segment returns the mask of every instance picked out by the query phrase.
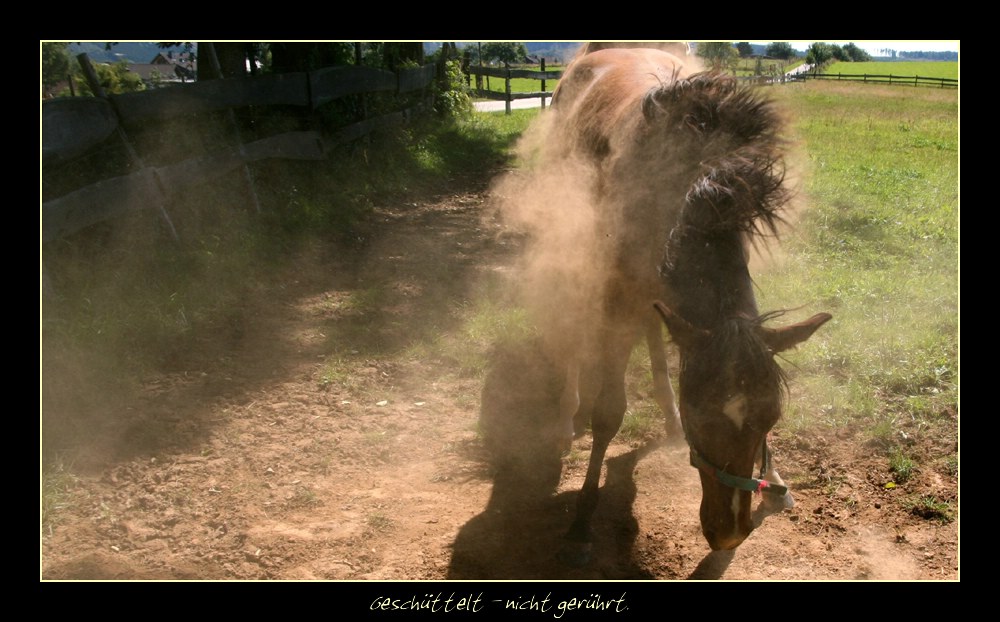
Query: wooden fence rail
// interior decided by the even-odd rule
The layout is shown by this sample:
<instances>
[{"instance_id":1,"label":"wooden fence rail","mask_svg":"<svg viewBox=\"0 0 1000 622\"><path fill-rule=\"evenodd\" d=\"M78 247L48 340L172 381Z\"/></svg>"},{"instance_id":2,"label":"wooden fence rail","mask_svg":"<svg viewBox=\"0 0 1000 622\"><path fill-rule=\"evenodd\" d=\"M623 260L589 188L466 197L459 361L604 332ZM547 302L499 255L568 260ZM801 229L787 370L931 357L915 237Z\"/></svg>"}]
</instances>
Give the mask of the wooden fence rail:
<instances>
[{"instance_id":1,"label":"wooden fence rail","mask_svg":"<svg viewBox=\"0 0 1000 622\"><path fill-rule=\"evenodd\" d=\"M793 80L819 80L848 81L883 84L918 86L932 86L940 88L958 88L958 79L915 76L901 76L889 74L844 74L840 73L834 74L829 73L819 74L804 73L795 75Z\"/></svg>"},{"instance_id":2,"label":"wooden fence rail","mask_svg":"<svg viewBox=\"0 0 1000 622\"><path fill-rule=\"evenodd\" d=\"M563 71L545 71L544 59L541 64L541 70L499 68L480 66L472 66L467 69L470 82L475 75L477 85L481 84L481 77L496 77L504 80L504 92L500 92L478 88L473 90L474 96L506 102L505 110L507 115L511 114L511 101L519 99L541 98L541 105L544 109L546 99L552 96L552 91L545 90L545 80L559 80L562 76ZM512 93L510 82L511 78L521 78L537 80L541 82L541 90L532 92Z\"/></svg>"},{"instance_id":3,"label":"wooden fence rail","mask_svg":"<svg viewBox=\"0 0 1000 622\"><path fill-rule=\"evenodd\" d=\"M187 83L149 91L96 98L60 98L42 103L42 148L43 170L83 156L129 125L152 122L182 116L250 106L290 105L314 109L343 96L385 92L408 93L428 89L438 73L435 65L393 72L357 66L323 68L315 71L246 78ZM145 166L130 175L104 180L42 203L42 236L45 243L129 211L163 206L184 187L223 175L248 163L268 158L322 159L333 146L360 138L376 129L401 124L416 110L412 108L362 120L340 128L325 137L314 131L284 133L167 166Z\"/></svg>"}]
</instances>

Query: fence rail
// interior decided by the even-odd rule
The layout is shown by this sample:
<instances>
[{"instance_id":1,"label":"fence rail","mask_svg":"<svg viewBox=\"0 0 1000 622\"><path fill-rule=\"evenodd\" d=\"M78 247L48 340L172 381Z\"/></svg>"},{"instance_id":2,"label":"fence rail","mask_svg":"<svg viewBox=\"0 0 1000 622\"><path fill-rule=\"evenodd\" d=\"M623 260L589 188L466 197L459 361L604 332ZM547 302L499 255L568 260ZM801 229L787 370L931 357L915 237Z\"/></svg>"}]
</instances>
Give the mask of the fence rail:
<instances>
[{"instance_id":1,"label":"fence rail","mask_svg":"<svg viewBox=\"0 0 1000 622\"><path fill-rule=\"evenodd\" d=\"M470 83L474 77L477 87L473 91L474 96L494 100L506 102L505 111L507 115L511 114L511 102L515 100L541 98L541 105L544 109L546 99L552 97L552 92L545 89L545 81L550 80L557 80L561 78L563 73L561 70L553 71L546 71L543 59L540 70L484 67L486 66L471 66L467 69ZM514 78L533 79L541 82L541 91L512 93L510 81ZM504 79L504 92L499 92L481 88L482 77L492 77Z\"/></svg>"},{"instance_id":2,"label":"fence rail","mask_svg":"<svg viewBox=\"0 0 1000 622\"><path fill-rule=\"evenodd\" d=\"M829 73L821 74L802 73L794 76L793 80L819 80L846 81L916 86L931 86L941 88L958 88L958 79L917 76L901 76L889 74L844 74L840 73L834 74Z\"/></svg>"},{"instance_id":3,"label":"fence rail","mask_svg":"<svg viewBox=\"0 0 1000 622\"><path fill-rule=\"evenodd\" d=\"M296 106L313 110L340 97L378 93L409 93L427 89L438 74L435 64L395 72L355 66L325 68L315 71L246 78L197 82L137 93L88 98L67 98L45 101L42 106L42 148L43 170L89 154L117 132L130 150L127 127L184 116L251 106ZM249 163L269 158L302 159L323 159L331 147L360 138L379 128L402 124L419 106L398 110L341 127L324 137L314 131L287 132L165 166L142 166L136 173L103 180L42 203L42 238L45 243L130 211L156 207L166 216L165 206L182 188L223 175Z\"/></svg>"}]
</instances>

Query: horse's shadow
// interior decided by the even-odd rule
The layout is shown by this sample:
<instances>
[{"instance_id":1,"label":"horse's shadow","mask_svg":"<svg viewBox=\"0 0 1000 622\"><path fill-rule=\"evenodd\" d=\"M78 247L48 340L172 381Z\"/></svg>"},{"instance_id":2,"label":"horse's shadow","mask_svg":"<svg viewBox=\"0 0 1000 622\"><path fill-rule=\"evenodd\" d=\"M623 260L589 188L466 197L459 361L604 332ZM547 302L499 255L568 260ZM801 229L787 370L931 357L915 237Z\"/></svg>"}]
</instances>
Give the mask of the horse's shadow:
<instances>
[{"instance_id":1,"label":"horse's shadow","mask_svg":"<svg viewBox=\"0 0 1000 622\"><path fill-rule=\"evenodd\" d=\"M578 491L557 492L563 464L550 426L557 414L560 379L554 368L540 354L536 344L520 343L497 345L492 355L492 365L484 386L480 428L493 458L494 480L491 495L485 509L462 527L454 541L447 579L649 579L653 576L635 560L634 552L639 523L633 513L636 487L633 474L638 461L657 446L651 442L607 461L607 476L601 490L601 499L594 521L594 547L592 561L584 568L569 567L556 557L574 515Z\"/></svg>"}]
</instances>

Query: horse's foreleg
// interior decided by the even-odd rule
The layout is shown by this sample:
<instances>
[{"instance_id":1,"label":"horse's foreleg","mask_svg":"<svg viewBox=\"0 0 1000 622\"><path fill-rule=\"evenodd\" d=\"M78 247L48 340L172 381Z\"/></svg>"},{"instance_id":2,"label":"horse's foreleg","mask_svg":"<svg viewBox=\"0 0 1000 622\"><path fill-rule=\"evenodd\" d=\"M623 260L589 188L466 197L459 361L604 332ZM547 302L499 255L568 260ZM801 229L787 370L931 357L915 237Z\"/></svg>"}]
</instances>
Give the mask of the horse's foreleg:
<instances>
[{"instance_id":1,"label":"horse's foreleg","mask_svg":"<svg viewBox=\"0 0 1000 622\"><path fill-rule=\"evenodd\" d=\"M684 437L675 396L670 380L666 348L663 338L663 329L661 320L654 312L646 321L646 337L652 369L654 398L660 407L665 419L668 440L676 442L683 441Z\"/></svg>"},{"instance_id":2,"label":"horse's foreleg","mask_svg":"<svg viewBox=\"0 0 1000 622\"><path fill-rule=\"evenodd\" d=\"M600 482L604 459L609 445L621 426L626 408L625 382L624 378L632 343L631 338L605 339L604 359L600 367L600 389L592 415L593 445L585 481L579 494L575 519L566 536L567 542L560 555L564 562L574 565L583 565L589 561L592 547L591 521L598 503Z\"/></svg>"}]
</instances>

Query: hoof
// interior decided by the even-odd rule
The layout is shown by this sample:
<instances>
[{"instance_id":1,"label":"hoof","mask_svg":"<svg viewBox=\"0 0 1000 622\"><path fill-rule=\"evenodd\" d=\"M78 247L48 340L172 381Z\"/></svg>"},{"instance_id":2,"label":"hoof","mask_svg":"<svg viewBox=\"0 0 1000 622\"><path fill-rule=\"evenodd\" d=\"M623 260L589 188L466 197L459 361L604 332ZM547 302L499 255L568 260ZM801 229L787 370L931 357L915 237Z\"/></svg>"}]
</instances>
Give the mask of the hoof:
<instances>
[{"instance_id":1,"label":"hoof","mask_svg":"<svg viewBox=\"0 0 1000 622\"><path fill-rule=\"evenodd\" d=\"M580 542L568 542L562 548L558 554L558 558L560 562L566 565L579 568L585 566L590 563L592 552L592 544Z\"/></svg>"}]
</instances>

